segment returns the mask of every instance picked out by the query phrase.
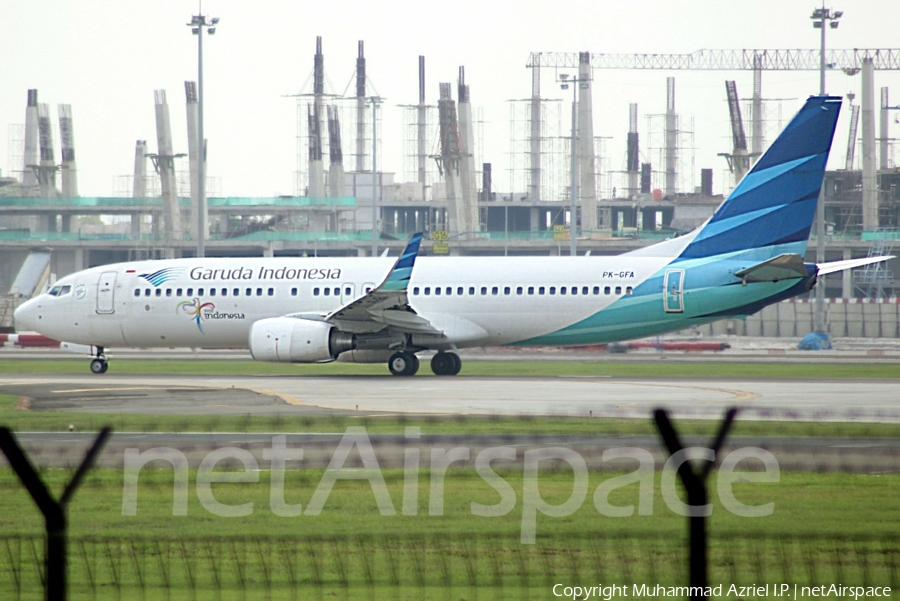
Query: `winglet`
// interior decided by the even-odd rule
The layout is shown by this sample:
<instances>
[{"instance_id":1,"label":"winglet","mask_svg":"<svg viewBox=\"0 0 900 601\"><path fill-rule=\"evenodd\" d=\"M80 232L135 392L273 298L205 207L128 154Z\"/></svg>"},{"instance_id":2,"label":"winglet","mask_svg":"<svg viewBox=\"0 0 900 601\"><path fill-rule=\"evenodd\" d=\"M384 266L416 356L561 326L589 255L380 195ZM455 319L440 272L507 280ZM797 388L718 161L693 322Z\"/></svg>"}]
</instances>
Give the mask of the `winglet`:
<instances>
[{"instance_id":1,"label":"winglet","mask_svg":"<svg viewBox=\"0 0 900 601\"><path fill-rule=\"evenodd\" d=\"M398 291L407 289L411 274L419 249L423 236L423 232L417 232L412 235L406 247L394 265L391 271L379 288L383 290L391 290Z\"/></svg>"}]
</instances>

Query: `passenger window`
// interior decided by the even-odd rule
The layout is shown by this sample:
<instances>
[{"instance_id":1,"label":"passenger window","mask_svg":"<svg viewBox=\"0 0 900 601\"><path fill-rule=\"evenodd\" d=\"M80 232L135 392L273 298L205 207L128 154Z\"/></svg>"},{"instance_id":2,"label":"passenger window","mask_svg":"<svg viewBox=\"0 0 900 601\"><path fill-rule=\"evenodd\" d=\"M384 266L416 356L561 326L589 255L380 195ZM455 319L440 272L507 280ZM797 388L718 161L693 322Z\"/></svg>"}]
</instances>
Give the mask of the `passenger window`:
<instances>
[{"instance_id":1,"label":"passenger window","mask_svg":"<svg viewBox=\"0 0 900 601\"><path fill-rule=\"evenodd\" d=\"M167 297L171 297L172 295L172 289L166 289L166 295Z\"/></svg>"},{"instance_id":2,"label":"passenger window","mask_svg":"<svg viewBox=\"0 0 900 601\"><path fill-rule=\"evenodd\" d=\"M330 296L330 288L324 288L323 290L324 296Z\"/></svg>"},{"instance_id":3,"label":"passenger window","mask_svg":"<svg viewBox=\"0 0 900 601\"><path fill-rule=\"evenodd\" d=\"M436 294L434 295L440 295L441 293L441 288L439 287L435 287L434 293Z\"/></svg>"},{"instance_id":4,"label":"passenger window","mask_svg":"<svg viewBox=\"0 0 900 601\"><path fill-rule=\"evenodd\" d=\"M373 288L369 286L366 286L365 289L365 293L367 294L371 292Z\"/></svg>"},{"instance_id":5,"label":"passenger window","mask_svg":"<svg viewBox=\"0 0 900 601\"><path fill-rule=\"evenodd\" d=\"M162 290L158 288L157 287L155 294L156 297L161 297L162 293Z\"/></svg>"},{"instance_id":6,"label":"passenger window","mask_svg":"<svg viewBox=\"0 0 900 601\"><path fill-rule=\"evenodd\" d=\"M446 287L445 292L446 295L452 295L452 288L450 287Z\"/></svg>"},{"instance_id":7,"label":"passenger window","mask_svg":"<svg viewBox=\"0 0 900 601\"><path fill-rule=\"evenodd\" d=\"M197 294L202 297L205 293L205 289L203 288L199 288Z\"/></svg>"},{"instance_id":8,"label":"passenger window","mask_svg":"<svg viewBox=\"0 0 900 601\"><path fill-rule=\"evenodd\" d=\"M425 287L424 290L424 294L426 295L430 295L430 287Z\"/></svg>"},{"instance_id":9,"label":"passenger window","mask_svg":"<svg viewBox=\"0 0 900 601\"><path fill-rule=\"evenodd\" d=\"M600 293L600 287L598 286L594 286L593 289L593 294L595 295L599 295Z\"/></svg>"},{"instance_id":10,"label":"passenger window","mask_svg":"<svg viewBox=\"0 0 900 601\"><path fill-rule=\"evenodd\" d=\"M262 292L263 294L262 288L257 288L256 291L256 296L262 296Z\"/></svg>"},{"instance_id":11,"label":"passenger window","mask_svg":"<svg viewBox=\"0 0 900 601\"><path fill-rule=\"evenodd\" d=\"M135 289L134 294L135 297L139 297L141 292L140 291L139 289Z\"/></svg>"},{"instance_id":12,"label":"passenger window","mask_svg":"<svg viewBox=\"0 0 900 601\"><path fill-rule=\"evenodd\" d=\"M457 290L457 295L464 295L464 288L462 287L458 287Z\"/></svg>"},{"instance_id":13,"label":"passenger window","mask_svg":"<svg viewBox=\"0 0 900 601\"><path fill-rule=\"evenodd\" d=\"M179 288L177 289L176 290L176 295L177 297L181 297L183 292L183 289Z\"/></svg>"},{"instance_id":14,"label":"passenger window","mask_svg":"<svg viewBox=\"0 0 900 601\"><path fill-rule=\"evenodd\" d=\"M268 291L268 296L274 296L274 288L269 287L267 293Z\"/></svg>"},{"instance_id":15,"label":"passenger window","mask_svg":"<svg viewBox=\"0 0 900 601\"><path fill-rule=\"evenodd\" d=\"M144 292L144 296L147 297L151 296L151 291L150 289L146 289Z\"/></svg>"},{"instance_id":16,"label":"passenger window","mask_svg":"<svg viewBox=\"0 0 900 601\"><path fill-rule=\"evenodd\" d=\"M481 295L487 295L487 287L481 287Z\"/></svg>"},{"instance_id":17,"label":"passenger window","mask_svg":"<svg viewBox=\"0 0 900 601\"><path fill-rule=\"evenodd\" d=\"M413 295L419 295L419 291L420 291L419 287L414 287L413 290Z\"/></svg>"},{"instance_id":18,"label":"passenger window","mask_svg":"<svg viewBox=\"0 0 900 601\"><path fill-rule=\"evenodd\" d=\"M522 295L523 293L523 287L519 286L518 288L517 286L516 293L518 295Z\"/></svg>"},{"instance_id":19,"label":"passenger window","mask_svg":"<svg viewBox=\"0 0 900 601\"><path fill-rule=\"evenodd\" d=\"M291 295L293 296L297 296L297 289L296 287L291 289Z\"/></svg>"},{"instance_id":20,"label":"passenger window","mask_svg":"<svg viewBox=\"0 0 900 601\"><path fill-rule=\"evenodd\" d=\"M577 286L573 286L571 289L571 294L573 295L577 295L578 293L578 288Z\"/></svg>"},{"instance_id":21,"label":"passenger window","mask_svg":"<svg viewBox=\"0 0 900 601\"><path fill-rule=\"evenodd\" d=\"M469 287L468 295L475 295L475 287Z\"/></svg>"},{"instance_id":22,"label":"passenger window","mask_svg":"<svg viewBox=\"0 0 900 601\"><path fill-rule=\"evenodd\" d=\"M538 290L539 290L539 295L544 295L545 293L545 287L541 286Z\"/></svg>"},{"instance_id":23,"label":"passenger window","mask_svg":"<svg viewBox=\"0 0 900 601\"><path fill-rule=\"evenodd\" d=\"M188 296L193 296L193 290L192 288L188 288L186 294Z\"/></svg>"},{"instance_id":24,"label":"passenger window","mask_svg":"<svg viewBox=\"0 0 900 601\"><path fill-rule=\"evenodd\" d=\"M511 292L511 288L507 286L508 287L504 287L504 295L509 295Z\"/></svg>"},{"instance_id":25,"label":"passenger window","mask_svg":"<svg viewBox=\"0 0 900 601\"><path fill-rule=\"evenodd\" d=\"M607 285L604 289L604 294L606 295L610 295L611 293L611 288L608 286Z\"/></svg>"},{"instance_id":26,"label":"passenger window","mask_svg":"<svg viewBox=\"0 0 900 601\"><path fill-rule=\"evenodd\" d=\"M497 295L499 292L499 288L495 286L491 288L492 295Z\"/></svg>"},{"instance_id":27,"label":"passenger window","mask_svg":"<svg viewBox=\"0 0 900 601\"><path fill-rule=\"evenodd\" d=\"M240 293L239 288L234 288L232 291L233 296L239 296Z\"/></svg>"},{"instance_id":28,"label":"passenger window","mask_svg":"<svg viewBox=\"0 0 900 601\"><path fill-rule=\"evenodd\" d=\"M216 290L215 288L211 288L210 291L210 296L212 296L212 297L216 296Z\"/></svg>"},{"instance_id":29,"label":"passenger window","mask_svg":"<svg viewBox=\"0 0 900 601\"><path fill-rule=\"evenodd\" d=\"M631 295L633 292L633 288L630 286L626 288L626 295Z\"/></svg>"},{"instance_id":30,"label":"passenger window","mask_svg":"<svg viewBox=\"0 0 900 601\"><path fill-rule=\"evenodd\" d=\"M556 291L556 287L551 286L549 289L549 294L551 295L555 295Z\"/></svg>"},{"instance_id":31,"label":"passenger window","mask_svg":"<svg viewBox=\"0 0 900 601\"><path fill-rule=\"evenodd\" d=\"M352 295L352 288L350 287L345 287L345 289L344 294L348 296Z\"/></svg>"},{"instance_id":32,"label":"passenger window","mask_svg":"<svg viewBox=\"0 0 900 601\"><path fill-rule=\"evenodd\" d=\"M334 287L333 291L333 295L336 296L340 296L340 288L338 287ZM271 288L270 290L272 290Z\"/></svg>"},{"instance_id":33,"label":"passenger window","mask_svg":"<svg viewBox=\"0 0 900 601\"><path fill-rule=\"evenodd\" d=\"M252 296L252 288L246 288L245 291L245 295L249 297L250 296Z\"/></svg>"},{"instance_id":34,"label":"passenger window","mask_svg":"<svg viewBox=\"0 0 900 601\"><path fill-rule=\"evenodd\" d=\"M226 296L228 295L228 291L227 288L222 288L221 291L221 296Z\"/></svg>"},{"instance_id":35,"label":"passenger window","mask_svg":"<svg viewBox=\"0 0 900 601\"><path fill-rule=\"evenodd\" d=\"M589 293L589 288L586 286L585 285L582 289L582 295L588 295Z\"/></svg>"},{"instance_id":36,"label":"passenger window","mask_svg":"<svg viewBox=\"0 0 900 601\"><path fill-rule=\"evenodd\" d=\"M527 291L528 295L533 295L535 290L533 286L529 286Z\"/></svg>"},{"instance_id":37,"label":"passenger window","mask_svg":"<svg viewBox=\"0 0 900 601\"><path fill-rule=\"evenodd\" d=\"M615 289L615 293L616 295L620 295L622 294L622 290L621 286L617 286Z\"/></svg>"},{"instance_id":38,"label":"passenger window","mask_svg":"<svg viewBox=\"0 0 900 601\"><path fill-rule=\"evenodd\" d=\"M566 295L567 288L565 286L561 286L563 287L560 287L560 294L562 295Z\"/></svg>"},{"instance_id":39,"label":"passenger window","mask_svg":"<svg viewBox=\"0 0 900 601\"><path fill-rule=\"evenodd\" d=\"M313 296L319 296L320 293L320 289L317 287L313 289Z\"/></svg>"}]
</instances>

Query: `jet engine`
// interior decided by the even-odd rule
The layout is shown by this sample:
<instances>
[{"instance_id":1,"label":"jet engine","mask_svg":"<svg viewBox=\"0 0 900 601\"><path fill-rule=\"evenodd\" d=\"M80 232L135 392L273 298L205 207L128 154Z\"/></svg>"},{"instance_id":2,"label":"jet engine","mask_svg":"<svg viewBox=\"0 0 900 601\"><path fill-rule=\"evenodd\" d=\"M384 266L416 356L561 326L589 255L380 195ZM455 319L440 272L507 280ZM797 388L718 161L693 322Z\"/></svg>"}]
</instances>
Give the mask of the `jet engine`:
<instances>
[{"instance_id":1,"label":"jet engine","mask_svg":"<svg viewBox=\"0 0 900 601\"><path fill-rule=\"evenodd\" d=\"M249 349L254 359L261 361L299 363L327 362L336 359L340 353L357 348L354 334L342 332L329 323L285 317L258 320L252 325L249 337Z\"/></svg>"}]
</instances>

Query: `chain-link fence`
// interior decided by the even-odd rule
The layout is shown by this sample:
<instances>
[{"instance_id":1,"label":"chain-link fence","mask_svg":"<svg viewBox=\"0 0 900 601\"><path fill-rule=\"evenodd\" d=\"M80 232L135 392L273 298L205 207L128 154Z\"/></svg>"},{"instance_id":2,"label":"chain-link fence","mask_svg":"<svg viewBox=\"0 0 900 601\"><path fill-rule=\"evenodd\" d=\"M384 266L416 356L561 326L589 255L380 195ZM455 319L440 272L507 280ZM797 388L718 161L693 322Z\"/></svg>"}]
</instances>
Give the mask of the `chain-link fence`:
<instances>
[{"instance_id":1,"label":"chain-link fence","mask_svg":"<svg viewBox=\"0 0 900 601\"><path fill-rule=\"evenodd\" d=\"M518 538L473 533L461 535L419 536L385 534L366 536L286 538L270 537L222 537L175 539L75 538L69 544L69 598L106 599L164 598L341 599L495 599L552 599L554 585L626 586L629 596L662 597L655 588L684 586L687 581L686 542L676 537L575 535L539 537L536 545L521 545ZM732 535L724 533L710 538L710 585L724 584L723 594L730 587L769 586L768 596L757 589L730 598L762 598L773 595L774 584L819 586L825 583L898 588L900 584L900 537L858 537L848 538ZM43 596L43 537L0 537L0 599L31 599Z\"/></svg>"}]
</instances>

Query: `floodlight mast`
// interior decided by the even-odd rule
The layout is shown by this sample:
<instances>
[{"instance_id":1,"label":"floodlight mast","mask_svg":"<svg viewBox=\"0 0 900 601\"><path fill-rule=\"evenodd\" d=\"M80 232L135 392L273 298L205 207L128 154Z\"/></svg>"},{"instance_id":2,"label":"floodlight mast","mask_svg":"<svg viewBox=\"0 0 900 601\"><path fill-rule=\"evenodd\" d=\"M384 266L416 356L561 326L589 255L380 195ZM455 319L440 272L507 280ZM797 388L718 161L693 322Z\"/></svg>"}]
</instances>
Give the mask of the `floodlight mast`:
<instances>
[{"instance_id":1,"label":"floodlight mast","mask_svg":"<svg viewBox=\"0 0 900 601\"><path fill-rule=\"evenodd\" d=\"M198 181L197 228L197 258L205 257L205 241L208 234L207 217L206 176L206 150L204 128L203 58L202 43L204 28L209 35L214 35L219 21L219 17L211 17L208 22L206 15L192 15L191 22L186 24L191 28L192 34L197 36L198 43L198 145L197 177Z\"/></svg>"},{"instance_id":2,"label":"floodlight mast","mask_svg":"<svg viewBox=\"0 0 900 601\"><path fill-rule=\"evenodd\" d=\"M813 20L813 27L821 30L820 61L820 81L819 92L820 96L825 96L826 46L826 31L825 22L829 23L830 28L836 29L843 14L843 11L833 11L828 8L824 8L824 2L822 8L815 8L810 18ZM816 215L816 264L823 264L825 260L825 221L824 198L824 184L820 189ZM815 317L814 332L826 334L825 311L825 285L824 280L818 283L815 289Z\"/></svg>"},{"instance_id":3,"label":"floodlight mast","mask_svg":"<svg viewBox=\"0 0 900 601\"><path fill-rule=\"evenodd\" d=\"M579 83L587 81L583 78L579 78L565 73L561 73L558 80L561 89L568 90L571 84L573 90L571 135L570 188L570 256L577 256L577 215L578 197L577 150L577 92L579 88Z\"/></svg>"}]
</instances>

